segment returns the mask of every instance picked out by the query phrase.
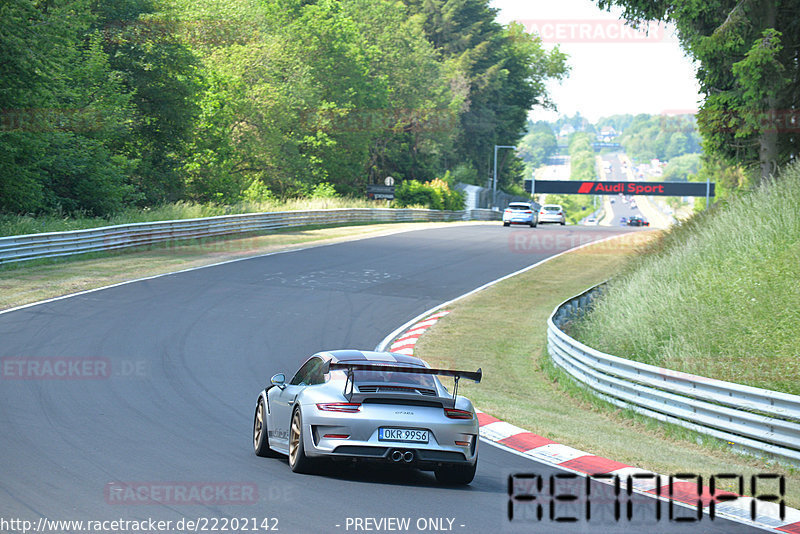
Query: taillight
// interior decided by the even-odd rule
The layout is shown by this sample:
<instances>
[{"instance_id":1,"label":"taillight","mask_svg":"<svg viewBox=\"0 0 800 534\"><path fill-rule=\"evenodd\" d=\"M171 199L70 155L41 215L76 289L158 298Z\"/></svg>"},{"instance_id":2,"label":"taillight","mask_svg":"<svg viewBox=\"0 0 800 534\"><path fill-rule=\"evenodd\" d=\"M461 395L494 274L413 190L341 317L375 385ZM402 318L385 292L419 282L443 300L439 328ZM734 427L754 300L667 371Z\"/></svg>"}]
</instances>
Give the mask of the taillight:
<instances>
[{"instance_id":1,"label":"taillight","mask_svg":"<svg viewBox=\"0 0 800 534\"><path fill-rule=\"evenodd\" d=\"M540 210L540 215L545 215L546 213L545 209L544 211L543 209L541 212Z\"/></svg>"},{"instance_id":2,"label":"taillight","mask_svg":"<svg viewBox=\"0 0 800 534\"><path fill-rule=\"evenodd\" d=\"M449 418L456 419L472 419L473 416L472 412L463 410L456 409L444 408L445 415Z\"/></svg>"},{"instance_id":3,"label":"taillight","mask_svg":"<svg viewBox=\"0 0 800 534\"><path fill-rule=\"evenodd\" d=\"M528 210L530 211L526 211L523 213L528 214L532 214L532 211Z\"/></svg>"},{"instance_id":4,"label":"taillight","mask_svg":"<svg viewBox=\"0 0 800 534\"><path fill-rule=\"evenodd\" d=\"M359 412L361 404L359 403L348 403L345 402L341 403L316 403L317 409L324 411L343 412L352 413Z\"/></svg>"}]
</instances>

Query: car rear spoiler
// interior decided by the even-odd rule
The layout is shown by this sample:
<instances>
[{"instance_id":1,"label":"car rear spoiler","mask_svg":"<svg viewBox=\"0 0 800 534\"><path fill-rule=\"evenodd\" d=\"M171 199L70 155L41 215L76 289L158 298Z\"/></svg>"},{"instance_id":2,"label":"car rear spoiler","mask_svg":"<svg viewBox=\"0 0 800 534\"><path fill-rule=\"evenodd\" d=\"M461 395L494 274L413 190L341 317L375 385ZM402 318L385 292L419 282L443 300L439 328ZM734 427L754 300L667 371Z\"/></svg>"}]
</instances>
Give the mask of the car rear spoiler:
<instances>
[{"instance_id":1,"label":"car rear spoiler","mask_svg":"<svg viewBox=\"0 0 800 534\"><path fill-rule=\"evenodd\" d=\"M367 371L381 371L402 373L446 376L450 376L454 378L454 386L453 399L457 397L458 384L461 377L466 378L480 384L482 377L482 369L480 368L475 372L444 369L390 365L376 362L372 363L335 362L327 361L323 366L323 374L327 374L331 370L345 370L347 373L347 379L344 393L348 398L352 398L354 385L354 371L360 370ZM348 385L350 386L349 395L348 394Z\"/></svg>"}]
</instances>

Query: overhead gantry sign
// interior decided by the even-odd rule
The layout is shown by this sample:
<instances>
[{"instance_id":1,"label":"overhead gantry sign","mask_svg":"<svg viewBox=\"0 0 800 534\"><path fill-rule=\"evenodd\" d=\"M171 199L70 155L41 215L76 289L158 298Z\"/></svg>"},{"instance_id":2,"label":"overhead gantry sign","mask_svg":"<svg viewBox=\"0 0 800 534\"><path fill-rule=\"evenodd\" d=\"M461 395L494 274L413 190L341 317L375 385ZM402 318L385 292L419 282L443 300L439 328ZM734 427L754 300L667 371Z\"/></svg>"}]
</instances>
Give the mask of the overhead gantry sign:
<instances>
[{"instance_id":1,"label":"overhead gantry sign","mask_svg":"<svg viewBox=\"0 0 800 534\"><path fill-rule=\"evenodd\" d=\"M628 195L681 196L715 196L715 183L665 181L663 182L623 181L589 181L567 180L525 180L525 190L530 193L572 194L613 195L621 194Z\"/></svg>"}]
</instances>

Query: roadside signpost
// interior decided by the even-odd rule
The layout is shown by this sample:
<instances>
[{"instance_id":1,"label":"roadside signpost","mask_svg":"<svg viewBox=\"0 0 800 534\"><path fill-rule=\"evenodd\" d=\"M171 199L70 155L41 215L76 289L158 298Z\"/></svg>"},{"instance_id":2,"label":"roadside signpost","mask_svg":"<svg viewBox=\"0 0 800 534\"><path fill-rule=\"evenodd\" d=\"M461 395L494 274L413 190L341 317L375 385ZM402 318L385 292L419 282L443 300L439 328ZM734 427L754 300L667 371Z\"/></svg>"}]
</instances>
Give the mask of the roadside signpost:
<instances>
[{"instance_id":1,"label":"roadside signpost","mask_svg":"<svg viewBox=\"0 0 800 534\"><path fill-rule=\"evenodd\" d=\"M368 198L375 199L382 199L393 200L395 197L395 185L385 185L371 184L367 186L367 194ZM390 177L386 180L388 183ZM394 182L394 179L391 180Z\"/></svg>"},{"instance_id":2,"label":"roadside signpost","mask_svg":"<svg viewBox=\"0 0 800 534\"><path fill-rule=\"evenodd\" d=\"M492 188L493 190L492 203L492 207L495 208L497 203L496 202L497 193L496 195L497 188L497 155L498 149L504 148L507 149L516 149L516 146L504 145L494 145L494 153L493 176L493 184Z\"/></svg>"}]
</instances>

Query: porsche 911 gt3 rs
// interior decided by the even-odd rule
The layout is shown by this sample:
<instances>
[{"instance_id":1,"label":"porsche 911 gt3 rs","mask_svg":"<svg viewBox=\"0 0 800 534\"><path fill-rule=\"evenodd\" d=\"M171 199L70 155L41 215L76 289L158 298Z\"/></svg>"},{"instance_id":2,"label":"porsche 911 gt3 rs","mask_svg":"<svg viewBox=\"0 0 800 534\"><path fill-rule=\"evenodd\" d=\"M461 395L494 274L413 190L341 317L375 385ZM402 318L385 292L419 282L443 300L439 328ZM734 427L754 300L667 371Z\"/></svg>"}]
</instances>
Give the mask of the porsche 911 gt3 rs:
<instances>
[{"instance_id":1,"label":"porsche 911 gt3 rs","mask_svg":"<svg viewBox=\"0 0 800 534\"><path fill-rule=\"evenodd\" d=\"M481 369L473 372L432 368L420 358L400 354L349 350L338 350L313 354L289 381L280 373L273 376L268 387L259 394L254 417L253 444L257 456L287 455L293 472L311 473L321 459L375 461L433 471L440 482L448 484L469 484L474 477L477 465L479 427L474 407L468 399L457 394L458 380L464 378L479 382L482 376ZM451 396L437 376L454 377L454 390Z\"/></svg>"}]
</instances>

